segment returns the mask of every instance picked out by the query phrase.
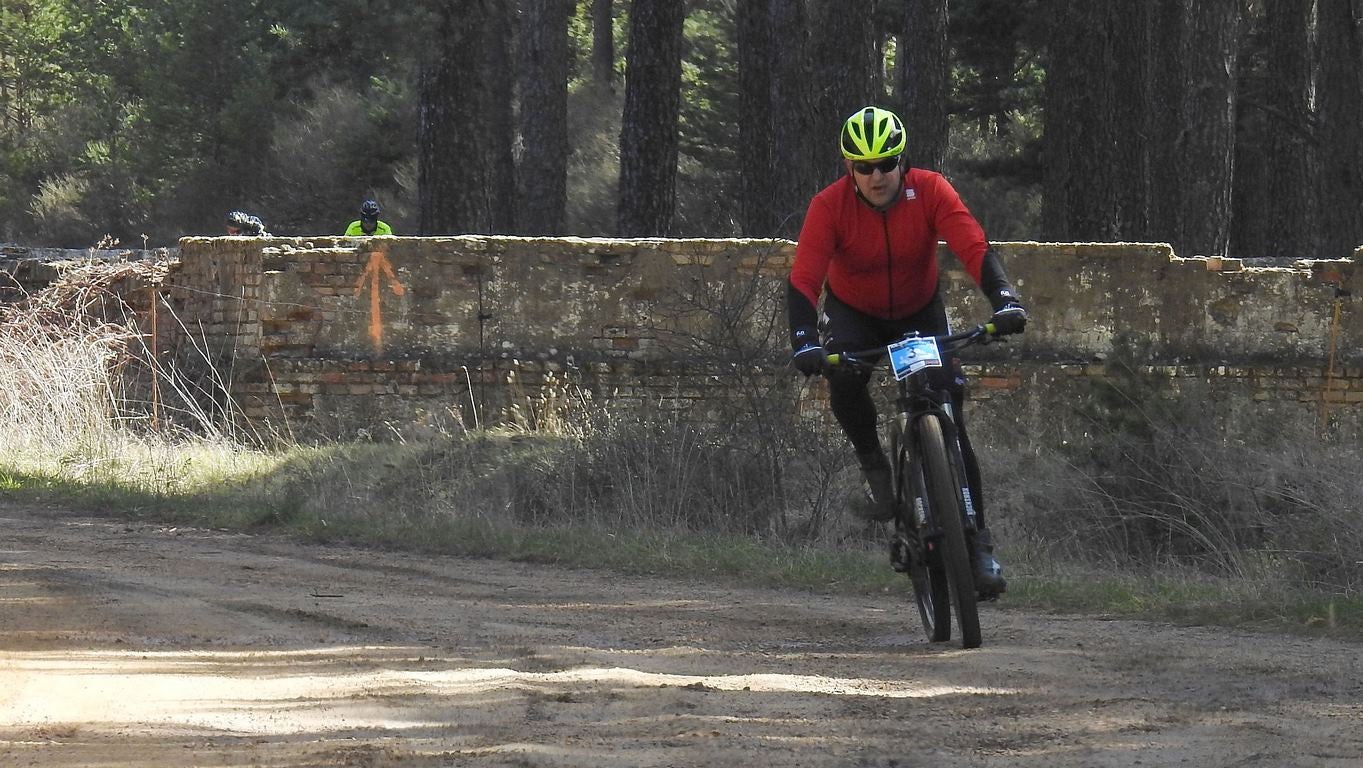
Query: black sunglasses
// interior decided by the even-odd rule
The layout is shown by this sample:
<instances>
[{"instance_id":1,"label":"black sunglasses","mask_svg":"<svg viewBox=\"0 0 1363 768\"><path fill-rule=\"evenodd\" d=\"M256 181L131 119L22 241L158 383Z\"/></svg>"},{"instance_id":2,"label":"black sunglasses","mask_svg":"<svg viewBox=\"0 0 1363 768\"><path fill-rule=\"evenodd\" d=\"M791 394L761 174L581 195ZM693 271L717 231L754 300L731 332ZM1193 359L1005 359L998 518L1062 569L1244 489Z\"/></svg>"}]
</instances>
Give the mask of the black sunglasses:
<instances>
[{"instance_id":1,"label":"black sunglasses","mask_svg":"<svg viewBox=\"0 0 1363 768\"><path fill-rule=\"evenodd\" d=\"M888 174L897 168L901 157L896 156L873 162L859 161L853 161L852 166L854 172L860 175L871 176L877 169L884 174Z\"/></svg>"}]
</instances>

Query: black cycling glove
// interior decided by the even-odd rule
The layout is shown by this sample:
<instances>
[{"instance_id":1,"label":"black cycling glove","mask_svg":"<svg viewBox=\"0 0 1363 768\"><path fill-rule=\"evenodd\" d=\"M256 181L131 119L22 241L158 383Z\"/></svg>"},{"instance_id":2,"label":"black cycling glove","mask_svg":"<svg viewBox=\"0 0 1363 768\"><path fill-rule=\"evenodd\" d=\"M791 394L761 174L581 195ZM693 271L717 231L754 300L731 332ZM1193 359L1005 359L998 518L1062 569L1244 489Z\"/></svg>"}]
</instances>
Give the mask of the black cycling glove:
<instances>
[{"instance_id":1,"label":"black cycling glove","mask_svg":"<svg viewBox=\"0 0 1363 768\"><path fill-rule=\"evenodd\" d=\"M1019 303L1015 301L1011 301L1004 304L995 311L990 322L994 325L996 335L1006 335L1022 333L1025 327L1028 317L1026 309Z\"/></svg>"},{"instance_id":2,"label":"black cycling glove","mask_svg":"<svg viewBox=\"0 0 1363 768\"><path fill-rule=\"evenodd\" d=\"M792 364L798 371L806 376L818 373L822 370L825 359L825 354L818 334L817 329L805 326L792 329L792 346L794 350Z\"/></svg>"},{"instance_id":3,"label":"black cycling glove","mask_svg":"<svg viewBox=\"0 0 1363 768\"><path fill-rule=\"evenodd\" d=\"M1027 313L1006 275L996 249L991 244L986 251L981 268L981 286L992 306L994 314L990 321L995 327L997 335L1009 335L1023 332L1027 319Z\"/></svg>"}]
</instances>

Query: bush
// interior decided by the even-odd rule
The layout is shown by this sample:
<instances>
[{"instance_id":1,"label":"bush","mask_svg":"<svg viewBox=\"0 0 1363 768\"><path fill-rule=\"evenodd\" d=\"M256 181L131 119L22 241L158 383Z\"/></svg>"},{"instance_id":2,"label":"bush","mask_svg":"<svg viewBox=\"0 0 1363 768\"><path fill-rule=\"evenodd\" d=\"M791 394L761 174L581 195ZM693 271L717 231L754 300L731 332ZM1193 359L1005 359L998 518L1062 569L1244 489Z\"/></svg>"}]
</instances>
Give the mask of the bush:
<instances>
[{"instance_id":1,"label":"bush","mask_svg":"<svg viewBox=\"0 0 1363 768\"><path fill-rule=\"evenodd\" d=\"M107 442L113 435L116 384L112 364L127 338L108 329L86 327L70 328L63 336L51 337L38 325L0 319L0 441L10 450L40 448L60 454Z\"/></svg>"},{"instance_id":2,"label":"bush","mask_svg":"<svg viewBox=\"0 0 1363 768\"><path fill-rule=\"evenodd\" d=\"M86 198L90 190L90 181L78 174L63 174L46 179L42 182L38 193L33 197L30 208L36 230L35 234L43 242L57 243L75 247L88 244L95 226L86 213Z\"/></svg>"},{"instance_id":3,"label":"bush","mask_svg":"<svg viewBox=\"0 0 1363 768\"><path fill-rule=\"evenodd\" d=\"M1165 399L1133 375L1106 382L1084 410L1089 431L1087 440L1028 455L998 452L983 462L999 476L995 483L1008 494L1002 519L1011 530L1053 557L1114 564L1139 570L1167 565L1189 566L1206 573L1242 579L1274 580L1347 594L1363 586L1357 559L1363 548L1363 517L1356 469L1363 457L1355 446L1343 446L1314 434L1285 432L1278 423L1265 423L1256 434L1228 434L1198 394L1184 391L1178 399Z\"/></svg>"}]
</instances>

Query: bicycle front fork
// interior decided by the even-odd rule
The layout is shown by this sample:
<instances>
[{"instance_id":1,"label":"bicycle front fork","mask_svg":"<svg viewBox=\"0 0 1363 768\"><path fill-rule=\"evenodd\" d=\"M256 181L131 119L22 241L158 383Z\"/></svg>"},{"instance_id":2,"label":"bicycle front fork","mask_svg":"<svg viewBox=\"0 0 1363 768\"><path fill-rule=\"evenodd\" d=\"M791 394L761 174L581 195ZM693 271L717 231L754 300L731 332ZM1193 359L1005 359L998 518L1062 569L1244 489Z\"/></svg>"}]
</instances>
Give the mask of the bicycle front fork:
<instances>
[{"instance_id":1,"label":"bicycle front fork","mask_svg":"<svg viewBox=\"0 0 1363 768\"><path fill-rule=\"evenodd\" d=\"M891 543L891 562L893 569L899 572L908 572L916 559L923 558L927 549L933 546L935 537L929 529L928 510L926 504L926 488L922 478L918 455L909 444L907 456L898 455L900 451L907 450L902 441L913 441L911 429L912 419L902 412L896 417L899 421L896 438L893 443L898 509L894 538ZM964 461L952 419L951 404L942 404L946 418L941 420L946 428L949 450L949 458L961 495L964 529L972 547L978 530L977 514L964 469ZM898 475L906 468L918 476L905 478Z\"/></svg>"}]
</instances>

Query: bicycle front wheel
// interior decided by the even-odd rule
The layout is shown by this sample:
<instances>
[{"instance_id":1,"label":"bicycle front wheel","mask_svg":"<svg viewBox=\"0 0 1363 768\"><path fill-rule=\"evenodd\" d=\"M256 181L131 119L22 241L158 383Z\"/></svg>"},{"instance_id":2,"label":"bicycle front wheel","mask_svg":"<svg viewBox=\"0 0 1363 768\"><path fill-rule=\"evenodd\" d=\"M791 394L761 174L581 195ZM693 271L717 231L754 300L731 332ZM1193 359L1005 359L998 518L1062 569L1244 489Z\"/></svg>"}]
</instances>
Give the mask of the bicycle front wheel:
<instances>
[{"instance_id":1,"label":"bicycle front wheel","mask_svg":"<svg viewBox=\"0 0 1363 768\"><path fill-rule=\"evenodd\" d=\"M915 521L915 499L926 492L921 463L913 460L912 452L899 425L899 420L895 419L891 424L890 438L894 472L896 508L901 518L896 531L898 542L908 553L908 565L907 574L910 579L921 621L928 639L933 642L944 642L951 638L951 613L952 609L947 573L940 554L940 547L924 545L924 538Z\"/></svg>"},{"instance_id":2,"label":"bicycle front wheel","mask_svg":"<svg viewBox=\"0 0 1363 768\"><path fill-rule=\"evenodd\" d=\"M961 488L949 460L939 416L930 414L920 418L915 426L922 455L930 509L930 521L942 532L938 546L950 586L950 597L961 633L962 648L978 648L982 642L974 581L964 529Z\"/></svg>"}]
</instances>

